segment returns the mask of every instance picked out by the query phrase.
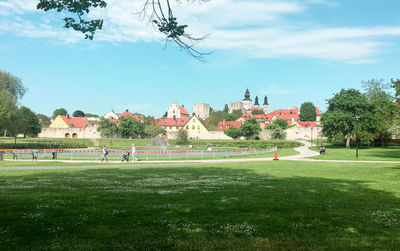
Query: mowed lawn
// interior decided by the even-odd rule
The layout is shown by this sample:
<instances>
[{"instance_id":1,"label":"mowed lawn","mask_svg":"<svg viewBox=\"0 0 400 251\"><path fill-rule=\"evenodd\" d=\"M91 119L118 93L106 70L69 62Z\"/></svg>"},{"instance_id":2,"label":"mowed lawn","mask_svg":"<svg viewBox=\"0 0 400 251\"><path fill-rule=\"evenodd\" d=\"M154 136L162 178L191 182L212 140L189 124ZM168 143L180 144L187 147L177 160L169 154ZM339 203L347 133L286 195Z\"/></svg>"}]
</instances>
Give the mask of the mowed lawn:
<instances>
[{"instance_id":1,"label":"mowed lawn","mask_svg":"<svg viewBox=\"0 0 400 251\"><path fill-rule=\"evenodd\" d=\"M400 146L376 147L363 147L359 148L358 157L356 159L356 149L353 145L351 149L347 149L343 146L334 146L327 144L327 150L325 154L314 157L314 159L337 160L355 160L378 161L400 161ZM312 147L311 149L319 152L319 147Z\"/></svg>"},{"instance_id":2,"label":"mowed lawn","mask_svg":"<svg viewBox=\"0 0 400 251\"><path fill-rule=\"evenodd\" d=\"M338 163L315 163L286 161L167 167L137 167L81 169L0 171L0 249L11 250L127 250L131 249L146 250L320 250L397 250L400 245L400 164Z\"/></svg>"}]
</instances>

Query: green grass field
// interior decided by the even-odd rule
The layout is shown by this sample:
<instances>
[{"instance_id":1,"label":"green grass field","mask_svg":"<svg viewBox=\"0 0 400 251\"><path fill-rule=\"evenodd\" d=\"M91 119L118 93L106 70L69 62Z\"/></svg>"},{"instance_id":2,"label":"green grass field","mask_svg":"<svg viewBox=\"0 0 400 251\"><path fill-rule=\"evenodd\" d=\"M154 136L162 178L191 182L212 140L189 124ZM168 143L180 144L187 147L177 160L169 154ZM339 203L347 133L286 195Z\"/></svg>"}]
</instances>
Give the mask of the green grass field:
<instances>
[{"instance_id":1,"label":"green grass field","mask_svg":"<svg viewBox=\"0 0 400 251\"><path fill-rule=\"evenodd\" d=\"M356 151L355 147L347 149L343 146L334 146L326 143L327 150L325 154L314 157L314 159L331 160L355 160L378 161L400 161L400 146L376 147L361 147L359 150L359 155L357 160L356 155ZM319 152L319 147L312 147L311 149Z\"/></svg>"},{"instance_id":2,"label":"green grass field","mask_svg":"<svg viewBox=\"0 0 400 251\"><path fill-rule=\"evenodd\" d=\"M9 250L126 250L130 249L149 250L369 250L396 250L400 245L400 164L340 163L325 163L282 161L260 163L248 163L167 167L137 167L82 169L0 171L0 249Z\"/></svg>"}]
</instances>

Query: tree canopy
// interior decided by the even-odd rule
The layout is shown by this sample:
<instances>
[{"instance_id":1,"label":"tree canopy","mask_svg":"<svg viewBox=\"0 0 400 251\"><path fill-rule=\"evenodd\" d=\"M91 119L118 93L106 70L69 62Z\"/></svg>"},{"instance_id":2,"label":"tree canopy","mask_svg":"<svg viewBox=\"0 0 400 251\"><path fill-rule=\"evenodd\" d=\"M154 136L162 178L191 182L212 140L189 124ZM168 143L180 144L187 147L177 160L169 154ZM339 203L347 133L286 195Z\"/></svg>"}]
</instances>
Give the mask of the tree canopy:
<instances>
[{"instance_id":1,"label":"tree canopy","mask_svg":"<svg viewBox=\"0 0 400 251\"><path fill-rule=\"evenodd\" d=\"M26 92L26 89L19 78L14 76L7 72L1 71L0 69L0 91L4 91L8 96L17 101L21 99Z\"/></svg>"},{"instance_id":2,"label":"tree canopy","mask_svg":"<svg viewBox=\"0 0 400 251\"><path fill-rule=\"evenodd\" d=\"M76 112L75 110L72 116L75 117L86 117L85 113L84 112L80 110L76 110Z\"/></svg>"},{"instance_id":3,"label":"tree canopy","mask_svg":"<svg viewBox=\"0 0 400 251\"><path fill-rule=\"evenodd\" d=\"M25 135L23 136L36 137L41 131L42 126L38 118L35 113L28 108L24 106L22 106L19 110L20 115L20 119L21 125L20 124L21 129L19 133L21 133Z\"/></svg>"},{"instance_id":4,"label":"tree canopy","mask_svg":"<svg viewBox=\"0 0 400 251\"><path fill-rule=\"evenodd\" d=\"M370 135L376 131L377 124L377 120L375 116L376 112L375 111L376 107L367 100L366 95L362 94L356 89L342 89L339 93L335 94L334 97L328 100L328 110L322 115L321 122L323 126L322 132L331 140L341 140L346 139L346 147L349 148L351 139L354 134L362 135L362 132L365 136Z\"/></svg>"},{"instance_id":5,"label":"tree canopy","mask_svg":"<svg viewBox=\"0 0 400 251\"><path fill-rule=\"evenodd\" d=\"M395 79L391 79L391 86L394 88L395 92L395 96L397 100L397 102L400 102L400 79L394 80Z\"/></svg>"},{"instance_id":6,"label":"tree canopy","mask_svg":"<svg viewBox=\"0 0 400 251\"><path fill-rule=\"evenodd\" d=\"M247 138L254 137L252 136L258 135L258 134L261 130L261 129L255 118L251 118L247 120L246 120L240 128L240 131L241 135Z\"/></svg>"},{"instance_id":7,"label":"tree canopy","mask_svg":"<svg viewBox=\"0 0 400 251\"><path fill-rule=\"evenodd\" d=\"M312 102L305 102L301 105L300 110L300 121L316 121L317 113L316 114L316 109Z\"/></svg>"},{"instance_id":8,"label":"tree canopy","mask_svg":"<svg viewBox=\"0 0 400 251\"><path fill-rule=\"evenodd\" d=\"M66 109L62 108L59 108L53 111L52 119L53 118L54 120L57 116L61 115L66 116L68 113Z\"/></svg>"},{"instance_id":9,"label":"tree canopy","mask_svg":"<svg viewBox=\"0 0 400 251\"><path fill-rule=\"evenodd\" d=\"M162 1L158 0L143 0L143 8L138 12L132 14L137 14L143 19L151 22L156 30L163 34L166 42L173 42L190 55L198 59L202 60L205 55L210 54L198 51L195 47L196 43L204 39L204 37L194 37L186 31L187 25L178 23L177 19L174 15L171 5L172 0L166 0ZM91 19L89 13L94 9L103 8L107 8L107 2L103 0L82 0L78 1L74 0L40 0L36 7L40 10L47 11L55 10L63 13L65 23L64 28L71 28L84 34L86 39L93 40L96 30L101 30L103 26L103 19ZM205 1L207 0L185 0L188 2ZM183 3L179 0L175 0L178 4Z\"/></svg>"}]
</instances>

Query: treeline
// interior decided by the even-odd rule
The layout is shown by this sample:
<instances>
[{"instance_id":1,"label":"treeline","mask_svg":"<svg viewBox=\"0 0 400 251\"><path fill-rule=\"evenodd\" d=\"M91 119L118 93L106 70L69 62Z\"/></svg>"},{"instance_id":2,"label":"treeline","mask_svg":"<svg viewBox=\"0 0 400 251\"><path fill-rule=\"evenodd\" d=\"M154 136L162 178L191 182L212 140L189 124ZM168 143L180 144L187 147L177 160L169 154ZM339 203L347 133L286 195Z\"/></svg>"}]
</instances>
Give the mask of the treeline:
<instances>
[{"instance_id":1,"label":"treeline","mask_svg":"<svg viewBox=\"0 0 400 251\"><path fill-rule=\"evenodd\" d=\"M332 142L346 142L346 147L349 148L352 141L366 145L372 145L376 139L380 139L382 146L387 139L396 138L400 143L400 80L391 80L389 84L382 80L373 79L362 83L363 92L355 89L343 89L328 100L328 110L322 115L321 120L323 126L322 133Z\"/></svg>"}]
</instances>

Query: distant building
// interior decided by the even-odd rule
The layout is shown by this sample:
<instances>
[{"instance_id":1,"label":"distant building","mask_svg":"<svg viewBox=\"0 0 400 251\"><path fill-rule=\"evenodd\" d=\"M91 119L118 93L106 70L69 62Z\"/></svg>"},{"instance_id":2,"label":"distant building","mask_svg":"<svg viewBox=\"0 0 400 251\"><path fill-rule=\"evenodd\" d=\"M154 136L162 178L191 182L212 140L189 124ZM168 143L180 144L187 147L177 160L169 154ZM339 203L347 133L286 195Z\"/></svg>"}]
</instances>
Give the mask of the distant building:
<instances>
[{"instance_id":1,"label":"distant building","mask_svg":"<svg viewBox=\"0 0 400 251\"><path fill-rule=\"evenodd\" d=\"M210 105L208 104L194 104L194 112L195 116L196 116L201 119L204 120L208 118L210 114Z\"/></svg>"},{"instance_id":2,"label":"distant building","mask_svg":"<svg viewBox=\"0 0 400 251\"><path fill-rule=\"evenodd\" d=\"M219 131L223 131L227 130L231 127L240 128L242 124L242 122L240 121L227 121L223 120L225 121L220 121L217 128Z\"/></svg>"},{"instance_id":3,"label":"distant building","mask_svg":"<svg viewBox=\"0 0 400 251\"><path fill-rule=\"evenodd\" d=\"M250 97L250 92L247 88L246 90L244 99L242 101L232 102L231 101L230 106L229 113L233 113L234 110L241 110L243 114L244 113L252 113L253 110L257 110L264 111L264 115L268 113L268 100L266 95L264 98L264 103L263 107L264 108L260 107L258 96L256 96L255 101L253 106L252 101Z\"/></svg>"},{"instance_id":4,"label":"distant building","mask_svg":"<svg viewBox=\"0 0 400 251\"><path fill-rule=\"evenodd\" d=\"M167 114L167 118L189 118L190 116L189 114L183 105L181 106L177 105L177 103L173 101L168 109Z\"/></svg>"},{"instance_id":5,"label":"distant building","mask_svg":"<svg viewBox=\"0 0 400 251\"><path fill-rule=\"evenodd\" d=\"M72 117L60 115L59 114L52 122L48 128L43 128L38 137L49 138L100 138L101 136L99 132L97 132L97 119L89 119L85 117Z\"/></svg>"},{"instance_id":6,"label":"distant building","mask_svg":"<svg viewBox=\"0 0 400 251\"><path fill-rule=\"evenodd\" d=\"M125 111L125 112L118 114L116 113L112 110L108 113L104 115L103 114L103 118L107 119L113 122L117 122L119 121L121 117L130 117L142 122L143 122L144 118L144 116L139 114L135 114L131 113L127 108Z\"/></svg>"}]
</instances>

